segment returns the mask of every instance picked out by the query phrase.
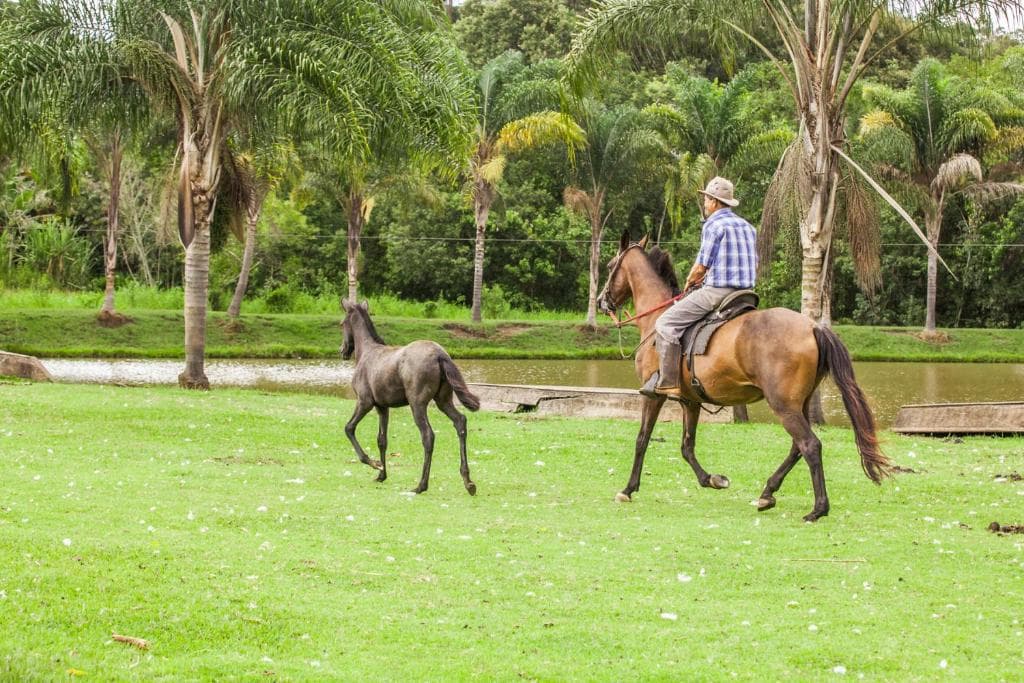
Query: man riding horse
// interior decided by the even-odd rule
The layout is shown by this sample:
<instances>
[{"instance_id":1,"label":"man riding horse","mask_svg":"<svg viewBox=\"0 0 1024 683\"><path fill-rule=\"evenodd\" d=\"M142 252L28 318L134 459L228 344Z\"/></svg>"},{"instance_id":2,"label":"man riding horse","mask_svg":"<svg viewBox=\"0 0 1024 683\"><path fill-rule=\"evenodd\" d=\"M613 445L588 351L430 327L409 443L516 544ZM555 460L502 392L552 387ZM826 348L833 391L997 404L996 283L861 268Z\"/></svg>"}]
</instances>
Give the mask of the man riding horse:
<instances>
[{"instance_id":1,"label":"man riding horse","mask_svg":"<svg viewBox=\"0 0 1024 683\"><path fill-rule=\"evenodd\" d=\"M660 371L654 373L639 392L653 398L660 395L681 399L680 374L682 349L680 339L684 331L713 311L733 292L754 288L757 267L756 232L751 224L731 210L740 203L734 196L734 184L723 177L714 177L701 192L703 196L702 214L706 217L702 230L700 249L686 280L683 291L695 290L678 301L661 315L656 322L656 347L660 363Z\"/></svg>"}]
</instances>

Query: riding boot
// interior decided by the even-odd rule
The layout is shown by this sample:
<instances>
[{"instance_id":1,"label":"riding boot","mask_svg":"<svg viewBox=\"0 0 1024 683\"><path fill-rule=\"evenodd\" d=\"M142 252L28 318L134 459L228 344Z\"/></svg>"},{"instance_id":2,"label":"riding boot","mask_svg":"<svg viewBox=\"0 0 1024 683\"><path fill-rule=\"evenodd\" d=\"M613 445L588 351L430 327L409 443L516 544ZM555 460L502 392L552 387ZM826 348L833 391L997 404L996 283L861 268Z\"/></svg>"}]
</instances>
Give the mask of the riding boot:
<instances>
[{"instance_id":1,"label":"riding boot","mask_svg":"<svg viewBox=\"0 0 1024 683\"><path fill-rule=\"evenodd\" d=\"M655 346L659 356L660 370L653 374L640 390L642 395L652 398L656 398L660 396L666 396L677 398L681 397L680 379L681 357L681 346L666 341L659 336L656 341Z\"/></svg>"}]
</instances>

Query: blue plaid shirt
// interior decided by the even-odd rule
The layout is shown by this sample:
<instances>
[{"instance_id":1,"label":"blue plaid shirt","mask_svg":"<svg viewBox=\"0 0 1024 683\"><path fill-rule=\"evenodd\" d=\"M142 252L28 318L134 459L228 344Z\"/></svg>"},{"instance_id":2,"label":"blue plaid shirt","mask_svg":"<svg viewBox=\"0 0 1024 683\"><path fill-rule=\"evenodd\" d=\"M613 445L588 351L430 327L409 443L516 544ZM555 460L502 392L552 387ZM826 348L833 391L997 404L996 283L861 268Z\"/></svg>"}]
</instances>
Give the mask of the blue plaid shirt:
<instances>
[{"instance_id":1,"label":"blue plaid shirt","mask_svg":"<svg viewBox=\"0 0 1024 683\"><path fill-rule=\"evenodd\" d=\"M701 246L695 261L709 268L704 281L704 286L750 289L755 283L757 264L756 241L756 230L746 220L736 214L729 208L722 208L712 214L705 222L702 229Z\"/></svg>"}]
</instances>

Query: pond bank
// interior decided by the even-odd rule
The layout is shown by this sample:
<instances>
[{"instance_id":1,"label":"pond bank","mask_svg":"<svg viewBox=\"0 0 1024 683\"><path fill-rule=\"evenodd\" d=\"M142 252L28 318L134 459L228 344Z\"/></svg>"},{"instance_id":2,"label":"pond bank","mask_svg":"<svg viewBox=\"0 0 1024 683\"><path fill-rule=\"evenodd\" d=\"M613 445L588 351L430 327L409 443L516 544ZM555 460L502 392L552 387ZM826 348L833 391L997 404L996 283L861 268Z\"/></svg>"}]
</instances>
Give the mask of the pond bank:
<instances>
[{"instance_id":1,"label":"pond bank","mask_svg":"<svg viewBox=\"0 0 1024 683\"><path fill-rule=\"evenodd\" d=\"M180 311L125 310L132 322L117 328L100 327L92 310L21 309L0 311L0 349L43 357L84 358L183 358L183 320ZM381 317L374 320L382 337L391 344L404 344L417 339L431 339L443 345L455 358L498 359L620 359L619 331L605 322L593 330L576 321L490 321L476 326L467 321ZM223 313L211 313L207 327L207 357L216 358L337 358L340 342L339 315L243 315L233 322ZM856 361L1024 362L1024 330L954 329L944 331L946 342L922 341L916 328L871 327L839 325L835 328ZM621 347L629 352L639 341L635 327L622 330Z\"/></svg>"}]
</instances>

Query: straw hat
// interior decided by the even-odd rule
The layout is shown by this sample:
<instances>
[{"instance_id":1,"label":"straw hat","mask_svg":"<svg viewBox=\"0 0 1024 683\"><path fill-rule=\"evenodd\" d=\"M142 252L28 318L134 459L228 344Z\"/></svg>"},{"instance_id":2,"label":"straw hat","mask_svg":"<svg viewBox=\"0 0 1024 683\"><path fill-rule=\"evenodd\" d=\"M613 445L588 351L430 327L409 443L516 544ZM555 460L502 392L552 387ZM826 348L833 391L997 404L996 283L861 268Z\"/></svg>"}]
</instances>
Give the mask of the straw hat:
<instances>
[{"instance_id":1,"label":"straw hat","mask_svg":"<svg viewBox=\"0 0 1024 683\"><path fill-rule=\"evenodd\" d=\"M734 187L733 183L726 179L721 177L715 177L708 182L706 188L698 192L711 197L730 207L736 207L740 201L734 198Z\"/></svg>"}]
</instances>

